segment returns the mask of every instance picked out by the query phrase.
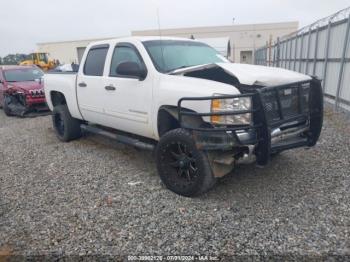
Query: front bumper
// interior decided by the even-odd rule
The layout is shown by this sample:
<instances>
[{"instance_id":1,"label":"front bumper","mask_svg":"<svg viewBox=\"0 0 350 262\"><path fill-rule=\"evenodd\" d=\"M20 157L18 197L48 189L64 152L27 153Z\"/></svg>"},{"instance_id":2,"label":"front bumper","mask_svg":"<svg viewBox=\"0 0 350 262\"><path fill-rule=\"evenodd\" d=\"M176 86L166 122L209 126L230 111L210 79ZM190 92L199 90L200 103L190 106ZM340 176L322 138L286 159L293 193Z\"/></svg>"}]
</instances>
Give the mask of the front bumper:
<instances>
[{"instance_id":1,"label":"front bumper","mask_svg":"<svg viewBox=\"0 0 350 262\"><path fill-rule=\"evenodd\" d=\"M178 108L179 122L182 128L192 131L198 146L204 150L232 150L236 148L241 148L254 146L254 152L258 165L267 165L271 154L293 148L314 146L319 138L323 122L323 95L320 80L313 78L312 80L277 86L260 88L248 93L238 95L207 97L189 97L180 99L178 103ZM233 126L219 126L197 127L191 126L188 122L184 123L183 118L187 116L198 116L203 117L217 115L217 113L200 113L184 110L181 105L183 101L196 101L211 100L221 98L236 98L239 97L251 97L253 104L252 109L239 112L232 111L223 113L229 115L237 115L245 113L252 113L253 123L249 125Z\"/></svg>"},{"instance_id":2,"label":"front bumper","mask_svg":"<svg viewBox=\"0 0 350 262\"><path fill-rule=\"evenodd\" d=\"M47 112L49 109L46 103L46 101L45 97L41 96L35 97L22 93L14 93L10 94L6 94L4 97L8 106L11 115L20 116L24 116L29 114L30 113L38 113Z\"/></svg>"}]
</instances>

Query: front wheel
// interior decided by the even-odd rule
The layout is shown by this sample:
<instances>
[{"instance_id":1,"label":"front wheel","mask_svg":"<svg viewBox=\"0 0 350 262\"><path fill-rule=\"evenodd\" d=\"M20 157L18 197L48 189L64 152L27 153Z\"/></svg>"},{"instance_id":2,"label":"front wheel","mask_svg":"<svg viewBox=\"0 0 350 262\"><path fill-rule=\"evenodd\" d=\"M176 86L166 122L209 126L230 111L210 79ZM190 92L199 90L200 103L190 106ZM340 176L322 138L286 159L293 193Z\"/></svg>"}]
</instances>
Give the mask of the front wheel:
<instances>
[{"instance_id":1,"label":"front wheel","mask_svg":"<svg viewBox=\"0 0 350 262\"><path fill-rule=\"evenodd\" d=\"M52 117L53 125L55 131L58 138L62 141L66 142L79 138L82 134L79 120L74 118L70 115L69 111L66 105L59 105L54 108Z\"/></svg>"},{"instance_id":2,"label":"front wheel","mask_svg":"<svg viewBox=\"0 0 350 262\"><path fill-rule=\"evenodd\" d=\"M10 97L8 96L4 96L3 103L3 107L4 113L8 116L12 116L10 107L8 106L10 105L12 101Z\"/></svg>"},{"instance_id":3,"label":"front wheel","mask_svg":"<svg viewBox=\"0 0 350 262\"><path fill-rule=\"evenodd\" d=\"M192 197L208 191L215 183L216 179L213 175L207 156L204 152L197 149L194 141L190 133L183 129L179 128L168 132L161 138L157 146L156 152L157 168L162 181L168 189L180 195L188 197Z\"/></svg>"}]
</instances>

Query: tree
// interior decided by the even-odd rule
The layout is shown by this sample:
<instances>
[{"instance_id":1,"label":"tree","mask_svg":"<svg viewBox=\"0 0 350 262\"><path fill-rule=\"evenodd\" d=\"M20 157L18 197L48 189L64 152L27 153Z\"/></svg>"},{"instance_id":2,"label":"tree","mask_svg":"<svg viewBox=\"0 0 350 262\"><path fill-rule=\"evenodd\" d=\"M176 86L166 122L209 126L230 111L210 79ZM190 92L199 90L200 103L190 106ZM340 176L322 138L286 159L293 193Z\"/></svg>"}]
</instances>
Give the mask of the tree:
<instances>
[{"instance_id":1,"label":"tree","mask_svg":"<svg viewBox=\"0 0 350 262\"><path fill-rule=\"evenodd\" d=\"M1 64L10 65L16 65L23 60L27 56L24 54L20 54L16 53L18 54L10 54L2 58L1 63Z\"/></svg>"}]
</instances>

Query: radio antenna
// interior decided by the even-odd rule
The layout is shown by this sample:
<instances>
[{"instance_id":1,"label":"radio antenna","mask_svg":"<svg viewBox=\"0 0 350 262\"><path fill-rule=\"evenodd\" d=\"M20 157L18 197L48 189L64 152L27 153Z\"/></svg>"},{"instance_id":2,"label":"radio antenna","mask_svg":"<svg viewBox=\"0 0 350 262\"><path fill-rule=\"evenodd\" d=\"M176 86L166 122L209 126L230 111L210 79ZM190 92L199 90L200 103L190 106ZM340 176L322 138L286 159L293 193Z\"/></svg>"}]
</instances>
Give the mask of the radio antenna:
<instances>
[{"instance_id":1,"label":"radio antenna","mask_svg":"<svg viewBox=\"0 0 350 262\"><path fill-rule=\"evenodd\" d=\"M160 22L159 7L157 4L157 14L158 30L159 38L159 42L161 53L163 65L163 67L165 67L164 50L163 51L162 39L162 35Z\"/></svg>"}]
</instances>

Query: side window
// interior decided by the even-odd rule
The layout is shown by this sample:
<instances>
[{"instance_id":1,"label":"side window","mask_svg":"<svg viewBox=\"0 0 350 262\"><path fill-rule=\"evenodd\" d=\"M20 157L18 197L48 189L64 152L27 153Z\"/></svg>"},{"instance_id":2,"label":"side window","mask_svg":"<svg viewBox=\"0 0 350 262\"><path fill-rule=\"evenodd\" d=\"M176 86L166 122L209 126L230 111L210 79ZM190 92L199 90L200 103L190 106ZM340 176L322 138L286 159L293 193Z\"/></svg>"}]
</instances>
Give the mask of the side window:
<instances>
[{"instance_id":1,"label":"side window","mask_svg":"<svg viewBox=\"0 0 350 262\"><path fill-rule=\"evenodd\" d=\"M102 76L104 68L106 57L108 50L108 46L104 45L105 46L97 47L92 47L89 51L85 62L84 69L84 71L83 69L85 75L96 76Z\"/></svg>"},{"instance_id":2,"label":"side window","mask_svg":"<svg viewBox=\"0 0 350 262\"><path fill-rule=\"evenodd\" d=\"M126 62L133 62L137 63L142 69L144 67L143 63L139 55L135 49L129 46L116 46L114 50L114 52L112 58L110 70L110 76L115 77L119 76L116 72L116 70L119 64Z\"/></svg>"}]
</instances>

